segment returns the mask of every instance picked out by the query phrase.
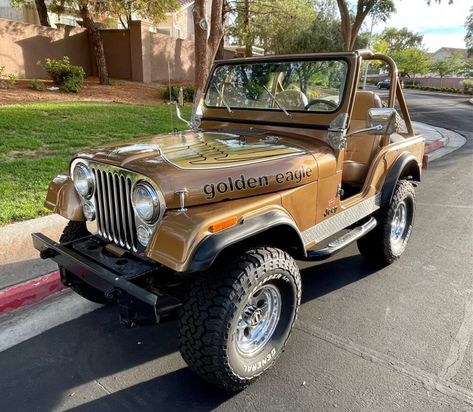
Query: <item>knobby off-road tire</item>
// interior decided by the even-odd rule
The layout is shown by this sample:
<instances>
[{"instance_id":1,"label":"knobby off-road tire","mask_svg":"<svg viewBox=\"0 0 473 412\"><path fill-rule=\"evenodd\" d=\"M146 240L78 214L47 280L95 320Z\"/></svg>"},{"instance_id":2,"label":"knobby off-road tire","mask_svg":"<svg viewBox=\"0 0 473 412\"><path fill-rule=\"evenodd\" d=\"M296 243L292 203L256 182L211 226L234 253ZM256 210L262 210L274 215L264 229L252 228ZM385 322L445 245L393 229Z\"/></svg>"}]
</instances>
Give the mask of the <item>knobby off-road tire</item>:
<instances>
[{"instance_id":1,"label":"knobby off-road tire","mask_svg":"<svg viewBox=\"0 0 473 412\"><path fill-rule=\"evenodd\" d=\"M401 179L397 184L394 191L392 199L389 205L383 208L375 215L378 221L378 226L365 236L357 241L359 252L369 261L378 265L389 265L400 257L406 248L413 227L415 215L415 192L412 183Z\"/></svg>"},{"instance_id":2,"label":"knobby off-road tire","mask_svg":"<svg viewBox=\"0 0 473 412\"><path fill-rule=\"evenodd\" d=\"M103 292L82 281L64 268L60 266L59 267L61 278L70 281L65 285L72 288L79 295L90 301L101 304L107 304L108 302ZM85 222L69 221L60 238L59 243L66 243L90 235L90 233L87 229Z\"/></svg>"},{"instance_id":3,"label":"knobby off-road tire","mask_svg":"<svg viewBox=\"0 0 473 412\"><path fill-rule=\"evenodd\" d=\"M296 319L301 297L301 285L299 269L294 261L286 252L270 247L258 247L247 251L224 263L219 265L205 276L198 277L193 284L181 309L178 322L179 348L182 356L193 371L212 384L228 391L238 391L244 389L273 364L282 352Z\"/></svg>"}]
</instances>

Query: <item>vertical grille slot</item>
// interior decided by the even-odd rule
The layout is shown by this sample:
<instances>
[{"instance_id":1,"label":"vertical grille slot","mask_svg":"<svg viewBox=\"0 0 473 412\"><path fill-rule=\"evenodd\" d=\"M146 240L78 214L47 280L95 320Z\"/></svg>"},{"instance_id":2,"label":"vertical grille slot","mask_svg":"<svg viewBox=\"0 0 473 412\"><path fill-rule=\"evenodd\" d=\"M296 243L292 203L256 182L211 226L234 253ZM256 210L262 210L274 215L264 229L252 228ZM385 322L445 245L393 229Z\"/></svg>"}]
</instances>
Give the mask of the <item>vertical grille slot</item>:
<instances>
[{"instance_id":1,"label":"vertical grille slot","mask_svg":"<svg viewBox=\"0 0 473 412\"><path fill-rule=\"evenodd\" d=\"M133 208L131 202L131 192L132 182L130 178L117 172L112 172L105 170L95 166L92 170L96 183L96 187L94 196L97 216L97 224L99 235L105 239L129 250L137 251L137 246L136 231Z\"/></svg>"}]
</instances>

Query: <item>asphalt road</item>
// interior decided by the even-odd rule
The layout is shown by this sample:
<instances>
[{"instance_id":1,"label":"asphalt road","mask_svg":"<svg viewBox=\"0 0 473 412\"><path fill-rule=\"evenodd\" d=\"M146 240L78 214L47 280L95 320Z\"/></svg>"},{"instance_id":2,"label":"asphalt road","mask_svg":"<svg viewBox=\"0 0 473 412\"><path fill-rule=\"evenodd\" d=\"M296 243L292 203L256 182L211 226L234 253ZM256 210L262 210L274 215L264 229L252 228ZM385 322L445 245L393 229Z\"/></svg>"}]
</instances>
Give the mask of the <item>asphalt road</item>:
<instances>
[{"instance_id":1,"label":"asphalt road","mask_svg":"<svg viewBox=\"0 0 473 412\"><path fill-rule=\"evenodd\" d=\"M223 394L206 385L190 372L176 350L175 323L127 330L117 325L114 308L101 308L76 319L58 326L0 353L0 409L7 411L37 410L41 411L62 410L94 411L201 410L217 409L230 411L319 410L381 411L398 410L421 411L473 410L473 229L472 224L473 198L473 106L468 106L464 98L407 92L413 119L462 132L468 140L465 146L432 164L417 191L417 208L416 223L408 249L400 261L382 270L375 270L366 265L354 245L326 263L301 265L303 280L303 301L298 322L285 352L276 366L250 388L236 395ZM67 311L67 296L61 295L49 304L57 311Z\"/></svg>"}]
</instances>

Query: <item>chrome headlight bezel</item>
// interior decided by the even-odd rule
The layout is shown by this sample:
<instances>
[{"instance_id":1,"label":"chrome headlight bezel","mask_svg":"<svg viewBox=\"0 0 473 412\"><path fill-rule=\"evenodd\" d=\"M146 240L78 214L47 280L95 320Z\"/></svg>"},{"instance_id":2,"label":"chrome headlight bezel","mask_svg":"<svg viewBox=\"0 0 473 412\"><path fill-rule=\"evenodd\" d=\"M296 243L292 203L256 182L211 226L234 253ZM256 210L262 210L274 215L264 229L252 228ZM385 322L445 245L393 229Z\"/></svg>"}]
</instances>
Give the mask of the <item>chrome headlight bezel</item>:
<instances>
[{"instance_id":1,"label":"chrome headlight bezel","mask_svg":"<svg viewBox=\"0 0 473 412\"><path fill-rule=\"evenodd\" d=\"M95 179L93 174L91 170L83 163L79 161L74 167L72 171L72 179L76 190L78 194L82 197L86 199L90 199L93 195L95 188ZM79 175L81 172L82 176Z\"/></svg>"},{"instance_id":2,"label":"chrome headlight bezel","mask_svg":"<svg viewBox=\"0 0 473 412\"><path fill-rule=\"evenodd\" d=\"M158 191L148 182L144 180L140 180L133 186L131 197L132 204L136 215L145 223L149 225L156 223L161 214L162 204ZM144 212L144 208L148 208L148 212Z\"/></svg>"}]
</instances>

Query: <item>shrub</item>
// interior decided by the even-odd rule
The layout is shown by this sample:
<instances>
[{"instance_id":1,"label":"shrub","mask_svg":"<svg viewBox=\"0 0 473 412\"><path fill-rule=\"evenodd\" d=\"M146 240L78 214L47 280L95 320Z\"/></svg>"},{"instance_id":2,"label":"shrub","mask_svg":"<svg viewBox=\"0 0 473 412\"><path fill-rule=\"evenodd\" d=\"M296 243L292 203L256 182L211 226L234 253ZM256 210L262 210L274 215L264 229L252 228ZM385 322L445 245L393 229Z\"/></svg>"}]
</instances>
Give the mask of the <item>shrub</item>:
<instances>
[{"instance_id":1,"label":"shrub","mask_svg":"<svg viewBox=\"0 0 473 412\"><path fill-rule=\"evenodd\" d=\"M30 88L37 91L44 91L46 88L46 86L44 82L40 80L35 79L30 81Z\"/></svg>"},{"instance_id":2,"label":"shrub","mask_svg":"<svg viewBox=\"0 0 473 412\"><path fill-rule=\"evenodd\" d=\"M179 92L180 88L183 87L183 95L184 101L188 102L192 102L194 98L194 88L192 85L184 86L180 86L175 84L162 90L161 96L163 99L176 101L178 100Z\"/></svg>"},{"instance_id":3,"label":"shrub","mask_svg":"<svg viewBox=\"0 0 473 412\"><path fill-rule=\"evenodd\" d=\"M184 99L185 101L192 102L194 99L194 87L191 85L187 85L189 86L185 86L183 91Z\"/></svg>"},{"instance_id":4,"label":"shrub","mask_svg":"<svg viewBox=\"0 0 473 412\"><path fill-rule=\"evenodd\" d=\"M64 91L77 93L80 91L84 81L85 73L84 69L79 66L71 65L69 58L66 56L61 60L49 59L48 57L45 61L45 67L47 72L54 82Z\"/></svg>"},{"instance_id":5,"label":"shrub","mask_svg":"<svg viewBox=\"0 0 473 412\"><path fill-rule=\"evenodd\" d=\"M473 94L473 79L467 79L463 80L463 90L465 94Z\"/></svg>"},{"instance_id":6,"label":"shrub","mask_svg":"<svg viewBox=\"0 0 473 412\"><path fill-rule=\"evenodd\" d=\"M0 69L0 88L5 89L12 88L16 85L18 77L16 74L11 73L9 74L5 73L5 66L1 66Z\"/></svg>"},{"instance_id":7,"label":"shrub","mask_svg":"<svg viewBox=\"0 0 473 412\"><path fill-rule=\"evenodd\" d=\"M18 77L16 74L11 73L9 74L8 75L8 80L11 86L14 87L16 85Z\"/></svg>"}]
</instances>

